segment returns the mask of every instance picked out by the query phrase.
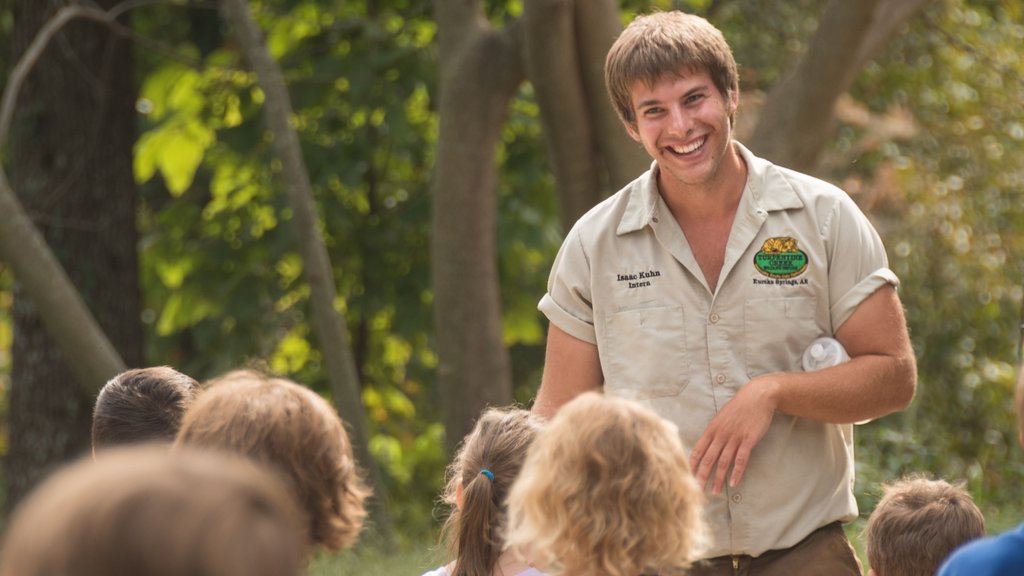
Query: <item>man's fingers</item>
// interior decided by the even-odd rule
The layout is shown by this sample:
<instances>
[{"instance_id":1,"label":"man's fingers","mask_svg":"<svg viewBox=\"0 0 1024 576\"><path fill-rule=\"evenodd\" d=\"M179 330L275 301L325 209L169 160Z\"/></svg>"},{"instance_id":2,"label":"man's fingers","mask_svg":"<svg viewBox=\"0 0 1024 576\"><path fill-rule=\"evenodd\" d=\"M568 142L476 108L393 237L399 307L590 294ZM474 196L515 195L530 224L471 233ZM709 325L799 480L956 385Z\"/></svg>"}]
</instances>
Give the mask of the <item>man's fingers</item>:
<instances>
[{"instance_id":1,"label":"man's fingers","mask_svg":"<svg viewBox=\"0 0 1024 576\"><path fill-rule=\"evenodd\" d=\"M696 477L699 472L699 468L708 444L707 437L706 435L702 435L692 449L689 464L692 472Z\"/></svg>"},{"instance_id":2,"label":"man's fingers","mask_svg":"<svg viewBox=\"0 0 1024 576\"><path fill-rule=\"evenodd\" d=\"M729 486L734 489L741 481L750 457L752 446L743 444L737 452L733 464L733 471L730 480Z\"/></svg>"},{"instance_id":3,"label":"man's fingers","mask_svg":"<svg viewBox=\"0 0 1024 576\"><path fill-rule=\"evenodd\" d=\"M698 484L702 490L706 488L712 471L716 462L718 461L721 450L720 444L712 442L703 453L698 461L694 471Z\"/></svg>"},{"instance_id":4,"label":"man's fingers","mask_svg":"<svg viewBox=\"0 0 1024 576\"><path fill-rule=\"evenodd\" d=\"M712 494L716 495L720 494L724 485L727 473L732 463L737 451L736 447L731 443L721 453L717 461L717 466L714 483L712 489Z\"/></svg>"}]
</instances>

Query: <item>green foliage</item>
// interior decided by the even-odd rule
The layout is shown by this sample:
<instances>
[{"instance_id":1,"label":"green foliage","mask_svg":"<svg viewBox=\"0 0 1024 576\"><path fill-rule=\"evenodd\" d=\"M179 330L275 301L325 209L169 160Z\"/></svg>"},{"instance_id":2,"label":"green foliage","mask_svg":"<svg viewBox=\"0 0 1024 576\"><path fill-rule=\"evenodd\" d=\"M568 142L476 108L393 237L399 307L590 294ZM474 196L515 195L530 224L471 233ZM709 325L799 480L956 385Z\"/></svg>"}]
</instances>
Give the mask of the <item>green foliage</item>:
<instances>
[{"instance_id":1,"label":"green foliage","mask_svg":"<svg viewBox=\"0 0 1024 576\"><path fill-rule=\"evenodd\" d=\"M1024 252L1024 165L1024 108L1024 63L1017 48L1024 33L1020 18L997 4L952 0L928 5L925 12L860 79L854 95L878 114L897 109L911 110L918 132L911 138L862 149L838 178L866 182L858 199L871 205L886 237L891 266L903 280L901 291L919 363L919 391L908 412L864 427L859 452L866 471L888 480L911 471L927 471L942 478L963 479L982 504L1019 501L1024 469L1011 455L1018 450L1013 400L1024 270L1013 257ZM865 129L845 127L836 147L854 152Z\"/></svg>"},{"instance_id":2,"label":"green foliage","mask_svg":"<svg viewBox=\"0 0 1024 576\"><path fill-rule=\"evenodd\" d=\"M944 0L931 3L859 78L838 127L819 174L846 188L879 226L898 276L919 366L920 388L911 410L858 427L858 495L863 513L874 508L880 484L912 471L965 480L986 511L1024 498L1024 466L1011 456L1018 448L1011 402L1021 314L1024 238L1024 60L1021 4L983 0ZM372 435L371 448L383 468L397 526L417 547L435 528L431 521L445 463L436 384L430 285L430 188L438 126L436 29L428 3L405 0L368 1L261 0L249 2L288 81L300 139L338 286L338 306L347 317ZM292 221L261 116L262 94L213 9L154 3L132 12L137 33L162 41L177 57L137 48L140 126L133 167L140 186L140 253L149 364L169 363L202 380L243 364L258 364L327 393L322 357L309 316L309 290L296 249ZM505 340L511 351L517 400L528 402L539 384L546 324L535 309L561 238L554 185L531 87L523 84L510 109L499 152L498 243ZM631 0L622 4L624 22L637 12L676 8L707 15L724 30L741 65L743 92L769 90L806 48L825 0L764 3L752 0ZM417 573L438 563L427 549L398 559L382 558L369 548L316 562L312 573ZM0 267L0 393L5 393L9 362L11 276ZM503 26L522 12L522 0L489 0L485 12L494 26ZM10 11L0 8L0 33L10 30Z\"/></svg>"},{"instance_id":3,"label":"green foliage","mask_svg":"<svg viewBox=\"0 0 1024 576\"><path fill-rule=\"evenodd\" d=\"M365 5L344 2L329 11L319 2L252 2L254 14L267 32L268 45L286 73L305 161L320 209L321 227L335 268L339 307L346 313L372 433L371 448L385 472L395 523L426 534L445 459L432 373L436 364L432 346L428 249L430 175L437 124L433 101L436 78L434 25L425 9L409 10L409 2L395 1ZM214 47L203 56L187 33L178 51L202 61L198 68L187 62L164 62L143 75L144 131L137 145L135 171L143 189L141 258L151 362L167 362L203 379L242 364L259 364L326 392L321 356L309 318L309 292L290 228L291 213L285 202L261 118L262 94L230 45Z\"/></svg>"}]
</instances>

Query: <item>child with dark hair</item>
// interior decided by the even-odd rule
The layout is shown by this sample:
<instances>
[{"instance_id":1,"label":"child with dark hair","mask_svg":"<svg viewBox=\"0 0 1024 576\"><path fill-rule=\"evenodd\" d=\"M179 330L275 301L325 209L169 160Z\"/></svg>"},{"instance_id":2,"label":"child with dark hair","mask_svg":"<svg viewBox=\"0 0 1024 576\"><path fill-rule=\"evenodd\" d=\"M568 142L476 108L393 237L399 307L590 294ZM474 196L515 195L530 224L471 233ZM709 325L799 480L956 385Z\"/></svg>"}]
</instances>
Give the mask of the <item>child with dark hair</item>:
<instances>
[{"instance_id":1,"label":"child with dark hair","mask_svg":"<svg viewBox=\"0 0 1024 576\"><path fill-rule=\"evenodd\" d=\"M980 510L962 485L952 485L943 480L930 480L923 478L907 478L884 487L884 494L870 517L865 533L867 552L870 567L869 576L932 576L945 558L955 549L965 543L985 535L985 520Z\"/></svg>"},{"instance_id":2,"label":"child with dark hair","mask_svg":"<svg viewBox=\"0 0 1024 576\"><path fill-rule=\"evenodd\" d=\"M282 482L274 474L240 457L192 451L170 451L149 444L103 450L94 460L87 458L58 472L34 490L16 510L5 535L0 556L0 576L41 576L64 575L87 576L133 575L158 576L302 576L305 571L305 549L297 506Z\"/></svg>"},{"instance_id":3,"label":"child with dark hair","mask_svg":"<svg viewBox=\"0 0 1024 576\"><path fill-rule=\"evenodd\" d=\"M334 551L352 546L357 538L366 515L363 501L370 494L357 469L350 441L340 418L327 401L311 390L289 380L273 377L252 370L236 370L212 382L184 417L175 446L210 448L248 456L280 473L290 486L305 515L309 544Z\"/></svg>"},{"instance_id":4,"label":"child with dark hair","mask_svg":"<svg viewBox=\"0 0 1024 576\"><path fill-rule=\"evenodd\" d=\"M503 553L504 542L503 533L506 516L506 496L522 465L528 449L539 429L540 422L526 410L489 408L481 415L473 430L463 441L448 471L449 478L443 500L452 508L444 529L449 542L450 564L429 572L423 576L543 576L539 572L509 553Z\"/></svg>"},{"instance_id":5,"label":"child with dark hair","mask_svg":"<svg viewBox=\"0 0 1024 576\"><path fill-rule=\"evenodd\" d=\"M184 413L195 399L200 389L199 384L192 378L167 366L154 367L128 370L119 374L107 382L101 390L94 405L92 428L92 444L94 452L101 448L132 443L156 441L173 442Z\"/></svg>"}]
</instances>

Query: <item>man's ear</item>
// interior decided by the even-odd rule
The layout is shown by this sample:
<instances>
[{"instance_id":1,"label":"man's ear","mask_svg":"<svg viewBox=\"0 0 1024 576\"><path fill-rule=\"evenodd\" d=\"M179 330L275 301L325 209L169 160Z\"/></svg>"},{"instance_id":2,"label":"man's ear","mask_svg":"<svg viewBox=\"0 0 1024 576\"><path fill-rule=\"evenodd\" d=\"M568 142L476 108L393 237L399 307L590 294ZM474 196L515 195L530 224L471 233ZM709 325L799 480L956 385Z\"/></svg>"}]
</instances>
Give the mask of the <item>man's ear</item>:
<instances>
[{"instance_id":1,"label":"man's ear","mask_svg":"<svg viewBox=\"0 0 1024 576\"><path fill-rule=\"evenodd\" d=\"M625 129L627 133L634 141L639 142L641 141L639 133L636 124L635 120L632 122L630 122L623 120L623 124Z\"/></svg>"},{"instance_id":2,"label":"man's ear","mask_svg":"<svg viewBox=\"0 0 1024 576\"><path fill-rule=\"evenodd\" d=\"M463 490L463 486L460 481L456 486L456 505L457 509L461 511L463 504L464 494Z\"/></svg>"},{"instance_id":3,"label":"man's ear","mask_svg":"<svg viewBox=\"0 0 1024 576\"><path fill-rule=\"evenodd\" d=\"M731 114L735 114L738 108L739 102L739 88L730 91L728 97Z\"/></svg>"},{"instance_id":4,"label":"man's ear","mask_svg":"<svg viewBox=\"0 0 1024 576\"><path fill-rule=\"evenodd\" d=\"M867 576L879 576L876 571L872 568L870 568L868 572Z\"/></svg>"}]
</instances>

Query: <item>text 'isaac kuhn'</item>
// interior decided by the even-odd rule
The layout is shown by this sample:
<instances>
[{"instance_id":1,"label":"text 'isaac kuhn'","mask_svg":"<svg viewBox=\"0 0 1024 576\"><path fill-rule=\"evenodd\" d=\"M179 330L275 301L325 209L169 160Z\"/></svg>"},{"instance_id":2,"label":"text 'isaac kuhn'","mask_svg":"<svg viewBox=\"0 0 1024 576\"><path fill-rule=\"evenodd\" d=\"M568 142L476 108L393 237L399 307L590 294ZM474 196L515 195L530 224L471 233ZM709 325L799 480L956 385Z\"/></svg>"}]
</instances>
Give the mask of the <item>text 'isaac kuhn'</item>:
<instances>
[{"instance_id":1,"label":"text 'isaac kuhn'","mask_svg":"<svg viewBox=\"0 0 1024 576\"><path fill-rule=\"evenodd\" d=\"M628 288L635 288L651 285L649 281L640 282L639 280L650 278L660 277L661 275L660 271L654 270L647 271L641 271L635 274L617 274L617 282L628 282Z\"/></svg>"}]
</instances>

